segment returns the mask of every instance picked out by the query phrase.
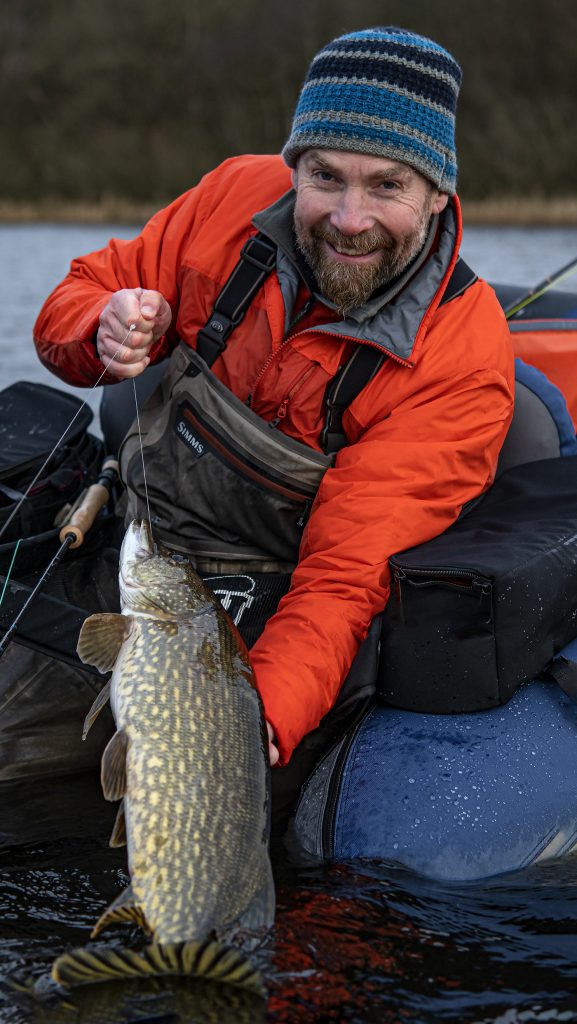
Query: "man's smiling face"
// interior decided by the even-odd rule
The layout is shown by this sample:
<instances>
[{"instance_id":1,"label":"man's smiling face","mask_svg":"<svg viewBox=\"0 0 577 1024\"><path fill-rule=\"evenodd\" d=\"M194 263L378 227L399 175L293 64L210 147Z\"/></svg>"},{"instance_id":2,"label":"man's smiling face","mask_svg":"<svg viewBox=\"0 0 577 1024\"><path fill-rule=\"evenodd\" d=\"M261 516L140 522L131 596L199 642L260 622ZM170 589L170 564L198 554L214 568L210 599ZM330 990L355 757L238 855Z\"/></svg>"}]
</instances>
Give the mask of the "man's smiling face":
<instances>
[{"instance_id":1,"label":"man's smiling face","mask_svg":"<svg viewBox=\"0 0 577 1024\"><path fill-rule=\"evenodd\" d=\"M302 154L293 173L293 184L296 191L295 228L298 245L314 273L322 294L343 313L361 305L377 290L399 275L420 251L425 241L431 216L445 208L448 196L438 192L422 175L407 164L381 157L342 151L311 149Z\"/></svg>"}]
</instances>

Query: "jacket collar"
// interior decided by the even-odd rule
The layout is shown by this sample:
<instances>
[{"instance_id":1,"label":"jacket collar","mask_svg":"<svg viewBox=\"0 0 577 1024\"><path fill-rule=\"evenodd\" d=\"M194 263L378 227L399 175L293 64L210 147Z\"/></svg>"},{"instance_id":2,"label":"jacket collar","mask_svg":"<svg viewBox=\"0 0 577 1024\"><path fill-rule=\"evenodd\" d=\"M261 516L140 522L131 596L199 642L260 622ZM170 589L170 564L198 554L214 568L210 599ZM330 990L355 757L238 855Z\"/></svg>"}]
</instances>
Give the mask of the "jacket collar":
<instances>
[{"instance_id":1,"label":"jacket collar","mask_svg":"<svg viewBox=\"0 0 577 1024\"><path fill-rule=\"evenodd\" d=\"M349 312L346 318L315 327L315 331L339 335L376 345L401 360L411 364L416 339L427 313L433 311L442 296L442 284L448 282L448 272L455 262L457 246L460 239L460 218L458 204L452 197L442 215L433 217L425 245L418 257L388 289L371 297L365 305ZM276 244L278 249L277 272L289 321L299 283L301 277L318 299L331 309L333 305L318 293L312 274L296 247L293 225L295 194L292 188L273 204L253 217L253 224Z\"/></svg>"}]
</instances>

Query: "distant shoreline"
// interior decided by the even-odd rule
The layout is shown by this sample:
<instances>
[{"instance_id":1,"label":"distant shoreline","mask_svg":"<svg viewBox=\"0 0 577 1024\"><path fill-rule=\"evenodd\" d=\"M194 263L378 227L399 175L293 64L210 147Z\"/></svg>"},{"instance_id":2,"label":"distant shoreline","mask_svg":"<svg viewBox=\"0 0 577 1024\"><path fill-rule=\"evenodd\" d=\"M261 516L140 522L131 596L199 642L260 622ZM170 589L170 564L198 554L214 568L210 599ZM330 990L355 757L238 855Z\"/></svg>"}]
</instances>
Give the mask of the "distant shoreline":
<instances>
[{"instance_id":1,"label":"distant shoreline","mask_svg":"<svg viewBox=\"0 0 577 1024\"><path fill-rule=\"evenodd\" d=\"M96 224L113 223L142 225L159 209L171 200L142 203L111 197L93 203L49 199L36 202L4 200L0 199L0 223L35 223ZM482 200L462 200L464 220L467 225L487 226L546 227L577 227L577 196L546 199L533 197L505 197Z\"/></svg>"}]
</instances>

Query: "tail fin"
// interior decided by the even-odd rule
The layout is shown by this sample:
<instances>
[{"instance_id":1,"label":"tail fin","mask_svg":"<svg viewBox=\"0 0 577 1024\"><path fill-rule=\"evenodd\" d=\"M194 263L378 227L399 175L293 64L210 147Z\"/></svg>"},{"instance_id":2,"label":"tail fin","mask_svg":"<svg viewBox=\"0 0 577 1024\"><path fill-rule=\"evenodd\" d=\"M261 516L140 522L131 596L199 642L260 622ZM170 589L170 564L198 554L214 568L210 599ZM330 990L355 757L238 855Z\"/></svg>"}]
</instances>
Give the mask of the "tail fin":
<instances>
[{"instance_id":1,"label":"tail fin","mask_svg":"<svg viewBox=\"0 0 577 1024\"><path fill-rule=\"evenodd\" d=\"M260 975L243 953L223 946L215 941L187 942L161 945L154 943L139 951L121 948L77 949L61 956L53 963L52 974L53 980L66 988L129 977L175 975L200 977L238 986L262 996L266 993Z\"/></svg>"}]
</instances>

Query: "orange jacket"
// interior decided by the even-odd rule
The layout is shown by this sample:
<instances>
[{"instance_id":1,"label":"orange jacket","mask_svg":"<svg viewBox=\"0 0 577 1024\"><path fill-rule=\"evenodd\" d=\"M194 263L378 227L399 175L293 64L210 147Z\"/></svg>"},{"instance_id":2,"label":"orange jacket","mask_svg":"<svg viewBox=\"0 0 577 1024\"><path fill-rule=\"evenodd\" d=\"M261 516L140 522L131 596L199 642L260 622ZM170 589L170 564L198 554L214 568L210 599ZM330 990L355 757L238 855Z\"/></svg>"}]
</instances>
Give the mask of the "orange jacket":
<instances>
[{"instance_id":1,"label":"orange jacket","mask_svg":"<svg viewBox=\"0 0 577 1024\"><path fill-rule=\"evenodd\" d=\"M491 485L498 455L512 415L514 382L513 355L506 322L491 288L479 280L462 295L438 307L457 255L461 229L457 200L450 206L455 227L442 274L422 309L412 300L414 334L398 342L383 329L381 344L390 357L351 405L343 420L349 443L325 474L305 532L291 587L251 652L265 711L275 731L284 764L304 734L313 729L331 706L374 614L386 604L389 584L388 556L438 535L455 520L464 504ZM289 172L279 157L247 157L230 159L152 219L134 241L112 240L107 248L73 262L69 274L46 301L35 326L35 340L41 361L61 378L77 385L93 385L103 372L94 343L99 314L115 290L139 286L160 291L173 309L173 325L151 352L153 361L165 356L180 337L193 347L198 329L206 322L217 294L235 266L243 243L255 230L251 217L290 190ZM277 272L273 272L255 297L242 323L233 331L227 348L212 369L242 401L252 395L252 408L266 419L280 416L283 431L317 448L324 417L323 397L327 385L357 340L374 344L375 324L387 324L386 319L372 322L372 337L354 323L354 340L341 320L336 334L314 328L335 319L335 313L317 304L285 341L285 310ZM418 273L421 281L431 277L426 266Z\"/></svg>"}]
</instances>

